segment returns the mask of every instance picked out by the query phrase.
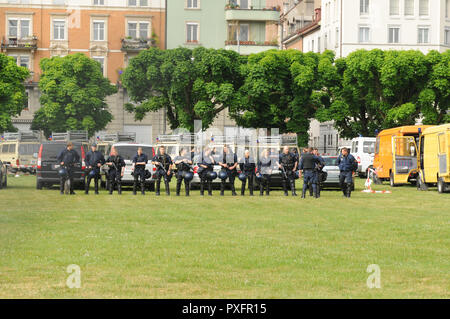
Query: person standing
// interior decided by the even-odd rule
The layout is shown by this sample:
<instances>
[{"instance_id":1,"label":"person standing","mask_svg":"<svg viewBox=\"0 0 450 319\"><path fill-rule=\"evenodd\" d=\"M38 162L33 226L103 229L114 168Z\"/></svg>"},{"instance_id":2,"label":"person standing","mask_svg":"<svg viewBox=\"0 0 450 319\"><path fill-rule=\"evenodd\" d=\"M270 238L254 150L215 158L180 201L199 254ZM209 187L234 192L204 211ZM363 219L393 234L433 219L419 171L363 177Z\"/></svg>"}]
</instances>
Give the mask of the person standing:
<instances>
[{"instance_id":1,"label":"person standing","mask_svg":"<svg viewBox=\"0 0 450 319\"><path fill-rule=\"evenodd\" d=\"M109 194L112 194L117 185L117 191L120 196L122 192L121 184L121 180L123 176L126 164L123 158L118 154L117 150L113 146L111 153L106 162L106 164L109 168L108 174L109 188Z\"/></svg>"},{"instance_id":2,"label":"person standing","mask_svg":"<svg viewBox=\"0 0 450 319\"><path fill-rule=\"evenodd\" d=\"M157 176L156 185L156 191L155 195L158 196L160 195L160 188L161 178L165 179L164 180L166 195L169 196L170 194L170 190L171 170L172 160L170 156L165 153L165 149L164 145L159 147L159 152L152 160L152 164L156 165L156 170L155 175Z\"/></svg>"},{"instance_id":3,"label":"person standing","mask_svg":"<svg viewBox=\"0 0 450 319\"><path fill-rule=\"evenodd\" d=\"M193 163L186 149L182 148L180 151L179 156L175 157L174 159L174 163L176 166L177 170L176 179L177 177L176 192L176 196L180 196L181 186L182 182L185 176L185 174L191 171L191 166ZM185 182L185 192L186 196L189 196L190 188L189 182L185 178L184 184Z\"/></svg>"},{"instance_id":4,"label":"person standing","mask_svg":"<svg viewBox=\"0 0 450 319\"><path fill-rule=\"evenodd\" d=\"M241 179L242 183L241 192L241 196L242 196L246 195L245 194L246 183L248 179L248 185L250 196L253 196L253 182L255 175L256 164L254 158L250 156L250 152L247 148L244 153L244 157L239 161L240 168L244 178Z\"/></svg>"},{"instance_id":5,"label":"person standing","mask_svg":"<svg viewBox=\"0 0 450 319\"><path fill-rule=\"evenodd\" d=\"M138 180L140 181L141 193L143 195L145 195L145 175L146 165L148 162L148 157L147 155L143 153L143 151L142 147L138 147L137 153L133 158L133 175L134 179L133 190L133 195L136 195L137 190Z\"/></svg>"},{"instance_id":6,"label":"person standing","mask_svg":"<svg viewBox=\"0 0 450 319\"><path fill-rule=\"evenodd\" d=\"M258 162L257 169L257 176L259 175L260 196L264 196L264 188L266 191L266 196L270 196L270 184L273 164L269 154L269 151L266 149L264 149Z\"/></svg>"},{"instance_id":7,"label":"person standing","mask_svg":"<svg viewBox=\"0 0 450 319\"><path fill-rule=\"evenodd\" d=\"M91 150L87 153L85 158L86 166L88 170L87 179L85 186L85 194L89 194L89 189L92 178L94 178L94 182L95 194L99 194L98 185L99 180L100 176L100 170L101 166L105 164L105 159L102 153L97 150L97 144L93 143L91 146Z\"/></svg>"},{"instance_id":8,"label":"person standing","mask_svg":"<svg viewBox=\"0 0 450 319\"><path fill-rule=\"evenodd\" d=\"M344 195L342 196L349 198L351 197L351 193L353 185L353 172L357 170L358 164L354 157L349 152L348 148L344 147L341 151L341 153L338 158L337 163L340 171L339 180L340 185Z\"/></svg>"},{"instance_id":9,"label":"person standing","mask_svg":"<svg viewBox=\"0 0 450 319\"><path fill-rule=\"evenodd\" d=\"M315 196L313 197L318 198L317 187L317 183L315 177L315 166L319 163L319 159L313 154L313 149L309 148L307 152L303 153L300 161L299 168L302 173L303 177L303 186L301 198L306 198L306 192L310 184Z\"/></svg>"},{"instance_id":10,"label":"person standing","mask_svg":"<svg viewBox=\"0 0 450 319\"><path fill-rule=\"evenodd\" d=\"M205 186L207 187L209 196L212 196L212 181L209 175L213 172L214 165L215 161L211 154L211 150L209 147L205 147L204 151L198 160L198 174L200 178L200 195L203 196L204 194Z\"/></svg>"},{"instance_id":11,"label":"person standing","mask_svg":"<svg viewBox=\"0 0 450 319\"><path fill-rule=\"evenodd\" d=\"M319 161L319 163L317 163L314 171L315 175L314 180L315 178L317 193L318 197L320 197L321 184L323 179L324 174L323 169L325 165L325 160L321 157L317 148L313 148L313 155L317 157ZM311 195L312 189L311 187L310 191L310 195Z\"/></svg>"},{"instance_id":12,"label":"person standing","mask_svg":"<svg viewBox=\"0 0 450 319\"><path fill-rule=\"evenodd\" d=\"M223 150L222 161L219 161L219 165L221 166L221 170L225 172L231 186L232 196L236 196L235 187L235 178L237 174L237 166L238 164L237 155L231 151L227 145L224 145ZM226 179L221 179L221 191L220 195L223 196L225 187Z\"/></svg>"},{"instance_id":13,"label":"person standing","mask_svg":"<svg viewBox=\"0 0 450 319\"><path fill-rule=\"evenodd\" d=\"M74 188L74 169L76 164L80 163L80 157L78 153L74 148L73 142L68 142L66 148L61 151L58 156L57 160L60 164L60 165L65 171L65 173L60 175L60 192L62 196L64 193L64 185L67 179L70 183L70 195L75 195Z\"/></svg>"},{"instance_id":14,"label":"person standing","mask_svg":"<svg viewBox=\"0 0 450 319\"><path fill-rule=\"evenodd\" d=\"M287 183L289 182L290 187L292 192L292 196L297 196L295 189L295 173L297 169L297 160L296 155L289 151L289 147L285 146L282 153L279 157L278 167L282 170L282 183L285 196L288 196Z\"/></svg>"}]
</instances>

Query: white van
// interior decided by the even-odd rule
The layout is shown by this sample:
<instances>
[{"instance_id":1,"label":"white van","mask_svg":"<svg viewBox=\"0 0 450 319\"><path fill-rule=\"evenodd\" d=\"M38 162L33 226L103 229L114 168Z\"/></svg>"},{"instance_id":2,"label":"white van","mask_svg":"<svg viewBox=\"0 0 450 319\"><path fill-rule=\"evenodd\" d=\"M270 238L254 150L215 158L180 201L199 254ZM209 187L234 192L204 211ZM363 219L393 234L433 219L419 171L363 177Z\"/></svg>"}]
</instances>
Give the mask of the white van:
<instances>
[{"instance_id":1,"label":"white van","mask_svg":"<svg viewBox=\"0 0 450 319\"><path fill-rule=\"evenodd\" d=\"M366 177L368 168L372 168L374 159L376 138L372 137L358 137L351 140L351 154L354 156L358 163L358 169L357 171L360 177Z\"/></svg>"}]
</instances>

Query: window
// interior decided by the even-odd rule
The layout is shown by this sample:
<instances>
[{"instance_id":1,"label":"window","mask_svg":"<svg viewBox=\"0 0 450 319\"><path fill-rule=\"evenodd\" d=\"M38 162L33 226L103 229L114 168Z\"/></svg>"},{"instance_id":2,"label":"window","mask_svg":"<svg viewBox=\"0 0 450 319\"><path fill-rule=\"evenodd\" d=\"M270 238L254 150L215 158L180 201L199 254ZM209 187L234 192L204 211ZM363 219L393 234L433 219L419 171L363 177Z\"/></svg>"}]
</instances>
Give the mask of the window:
<instances>
[{"instance_id":1,"label":"window","mask_svg":"<svg viewBox=\"0 0 450 319\"><path fill-rule=\"evenodd\" d=\"M103 57L93 57L93 59L99 63L101 68L102 74L105 74L104 67L105 58Z\"/></svg>"},{"instance_id":2,"label":"window","mask_svg":"<svg viewBox=\"0 0 450 319\"><path fill-rule=\"evenodd\" d=\"M405 16L413 16L414 14L414 0L405 0L405 6L404 10L405 12Z\"/></svg>"},{"instance_id":3,"label":"window","mask_svg":"<svg viewBox=\"0 0 450 319\"><path fill-rule=\"evenodd\" d=\"M324 38L324 50L327 50L328 44L328 35L329 34L325 33Z\"/></svg>"},{"instance_id":4,"label":"window","mask_svg":"<svg viewBox=\"0 0 450 319\"><path fill-rule=\"evenodd\" d=\"M63 20L53 20L53 39L56 40L65 40L65 21Z\"/></svg>"},{"instance_id":5,"label":"window","mask_svg":"<svg viewBox=\"0 0 450 319\"><path fill-rule=\"evenodd\" d=\"M450 18L450 0L446 0L445 5L445 16L446 18Z\"/></svg>"},{"instance_id":6,"label":"window","mask_svg":"<svg viewBox=\"0 0 450 319\"><path fill-rule=\"evenodd\" d=\"M148 6L148 0L128 0L128 6Z\"/></svg>"},{"instance_id":7,"label":"window","mask_svg":"<svg viewBox=\"0 0 450 319\"><path fill-rule=\"evenodd\" d=\"M239 39L238 37L238 33L237 29L234 25L230 24L229 27L229 36L231 40L240 41L249 41L249 25L247 24L240 24L239 27Z\"/></svg>"},{"instance_id":8,"label":"window","mask_svg":"<svg viewBox=\"0 0 450 319\"><path fill-rule=\"evenodd\" d=\"M149 37L149 23L147 22L140 22L139 25L139 37L142 39L148 39Z\"/></svg>"},{"instance_id":9,"label":"window","mask_svg":"<svg viewBox=\"0 0 450 319\"><path fill-rule=\"evenodd\" d=\"M187 8L194 9L195 9L199 8L198 4L199 0L187 0Z\"/></svg>"},{"instance_id":10,"label":"window","mask_svg":"<svg viewBox=\"0 0 450 319\"><path fill-rule=\"evenodd\" d=\"M336 36L335 47L338 47L339 45L339 40L340 42L339 35L339 28L336 28Z\"/></svg>"},{"instance_id":11,"label":"window","mask_svg":"<svg viewBox=\"0 0 450 319\"><path fill-rule=\"evenodd\" d=\"M317 49L320 54L321 51L321 39L322 38L318 37L317 46L318 48Z\"/></svg>"},{"instance_id":12,"label":"window","mask_svg":"<svg viewBox=\"0 0 450 319\"><path fill-rule=\"evenodd\" d=\"M104 5L104 0L93 0L93 5Z\"/></svg>"},{"instance_id":13,"label":"window","mask_svg":"<svg viewBox=\"0 0 450 319\"><path fill-rule=\"evenodd\" d=\"M187 42L198 42L198 31L199 25L196 23L188 23L187 26Z\"/></svg>"},{"instance_id":14,"label":"window","mask_svg":"<svg viewBox=\"0 0 450 319\"><path fill-rule=\"evenodd\" d=\"M369 12L369 0L360 0L360 14L363 15L367 15Z\"/></svg>"},{"instance_id":15,"label":"window","mask_svg":"<svg viewBox=\"0 0 450 319\"><path fill-rule=\"evenodd\" d=\"M249 9L249 0L240 0L240 5L238 6L242 9Z\"/></svg>"},{"instance_id":16,"label":"window","mask_svg":"<svg viewBox=\"0 0 450 319\"><path fill-rule=\"evenodd\" d=\"M419 16L428 16L429 14L429 0L419 0Z\"/></svg>"},{"instance_id":17,"label":"window","mask_svg":"<svg viewBox=\"0 0 450 319\"><path fill-rule=\"evenodd\" d=\"M429 28L427 27L419 27L418 30L418 43L420 44L429 43Z\"/></svg>"},{"instance_id":18,"label":"window","mask_svg":"<svg viewBox=\"0 0 450 319\"><path fill-rule=\"evenodd\" d=\"M149 23L147 22L128 22L128 36L134 39L138 38L143 39L148 39L149 35Z\"/></svg>"},{"instance_id":19,"label":"window","mask_svg":"<svg viewBox=\"0 0 450 319\"><path fill-rule=\"evenodd\" d=\"M137 36L137 23L135 22L129 22L128 25L128 36L134 38L138 37Z\"/></svg>"},{"instance_id":20,"label":"window","mask_svg":"<svg viewBox=\"0 0 450 319\"><path fill-rule=\"evenodd\" d=\"M366 43L370 41L370 37L369 39L370 33L370 28L366 26L362 26L360 27L359 28L359 42L362 43Z\"/></svg>"},{"instance_id":21,"label":"window","mask_svg":"<svg viewBox=\"0 0 450 319\"><path fill-rule=\"evenodd\" d=\"M29 37L31 33L30 30L30 20L28 19L9 19L8 22L8 36L11 37L15 37L24 38Z\"/></svg>"},{"instance_id":22,"label":"window","mask_svg":"<svg viewBox=\"0 0 450 319\"><path fill-rule=\"evenodd\" d=\"M446 45L450 45L450 29L447 29L447 27L444 31L444 42Z\"/></svg>"},{"instance_id":23,"label":"window","mask_svg":"<svg viewBox=\"0 0 450 319\"><path fill-rule=\"evenodd\" d=\"M94 41L104 41L105 39L105 25L104 21L94 21L93 24L93 35Z\"/></svg>"},{"instance_id":24,"label":"window","mask_svg":"<svg viewBox=\"0 0 450 319\"><path fill-rule=\"evenodd\" d=\"M399 15L400 13L400 9L399 0L390 0L390 11L389 11L391 16L394 15Z\"/></svg>"},{"instance_id":25,"label":"window","mask_svg":"<svg viewBox=\"0 0 450 319\"><path fill-rule=\"evenodd\" d=\"M13 57L17 65L17 66L21 66L30 69L30 57L27 55L18 55L20 56L15 55L11 55L11 57Z\"/></svg>"},{"instance_id":26,"label":"window","mask_svg":"<svg viewBox=\"0 0 450 319\"><path fill-rule=\"evenodd\" d=\"M399 43L399 35L400 29L398 26L388 27L388 43Z\"/></svg>"}]
</instances>

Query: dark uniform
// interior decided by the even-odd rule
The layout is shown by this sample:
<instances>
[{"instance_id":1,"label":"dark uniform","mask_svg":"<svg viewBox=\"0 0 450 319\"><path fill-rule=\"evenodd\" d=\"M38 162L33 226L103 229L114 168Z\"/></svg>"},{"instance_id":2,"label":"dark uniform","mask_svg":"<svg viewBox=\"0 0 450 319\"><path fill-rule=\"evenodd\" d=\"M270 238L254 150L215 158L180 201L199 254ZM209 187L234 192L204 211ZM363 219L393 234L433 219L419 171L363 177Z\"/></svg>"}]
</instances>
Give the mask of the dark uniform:
<instances>
[{"instance_id":1,"label":"dark uniform","mask_svg":"<svg viewBox=\"0 0 450 319\"><path fill-rule=\"evenodd\" d=\"M135 196L137 188L138 180L139 178L140 180L141 191L142 195L145 195L145 175L146 165L135 165L133 175L134 176L133 193ZM148 157L146 154L142 153L141 155L137 154L133 157L133 163L135 164L140 162L144 162L147 163L148 161Z\"/></svg>"},{"instance_id":2,"label":"dark uniform","mask_svg":"<svg viewBox=\"0 0 450 319\"><path fill-rule=\"evenodd\" d=\"M103 165L105 163L105 159L102 153L98 151L94 151L90 150L86 155L85 159L86 165L89 169L88 170L87 179L85 187L85 194L89 194L89 189L90 183L93 177L91 176L90 172L93 171L95 172L94 180L95 194L98 194L98 183L100 176L100 167L98 167L98 163L99 164Z\"/></svg>"},{"instance_id":3,"label":"dark uniform","mask_svg":"<svg viewBox=\"0 0 450 319\"><path fill-rule=\"evenodd\" d=\"M222 171L224 171L227 173L228 179L230 183L232 194L234 197L236 195L235 188L235 178L237 174L237 170L236 166L234 169L228 169L231 167L235 165L238 161L237 156L236 154L229 151L228 153L223 152L223 160L220 162L228 165L228 168L222 167ZM226 179L225 179L221 181L221 195L224 195L224 191L225 187Z\"/></svg>"},{"instance_id":4,"label":"dark uniform","mask_svg":"<svg viewBox=\"0 0 450 319\"><path fill-rule=\"evenodd\" d=\"M350 154L344 156L340 154L337 161L340 171L339 180L341 188L345 197L350 197L352 188L353 180L352 176L354 171L358 168L358 164L354 157Z\"/></svg>"},{"instance_id":5,"label":"dark uniform","mask_svg":"<svg viewBox=\"0 0 450 319\"><path fill-rule=\"evenodd\" d=\"M172 164L172 160L170 156L167 154L163 155L160 154L153 157L152 161L160 164L156 166L156 170L155 174L157 178L156 183L156 195L160 195L160 188L161 178L165 179L164 180L166 195L170 195L170 186L169 184L172 176L167 174L169 171Z\"/></svg>"},{"instance_id":6,"label":"dark uniform","mask_svg":"<svg viewBox=\"0 0 450 319\"><path fill-rule=\"evenodd\" d=\"M250 195L251 196L253 196L253 181L255 176L255 172L256 166L254 159L250 156L248 158L244 157L241 160L239 164L241 169L242 173L244 173L246 177L244 181L242 181L241 194L243 197L245 193L246 183L248 179L248 184Z\"/></svg>"},{"instance_id":7,"label":"dark uniform","mask_svg":"<svg viewBox=\"0 0 450 319\"><path fill-rule=\"evenodd\" d=\"M74 194L74 182L73 180L74 168L76 164L80 163L80 157L77 151L73 150L69 150L66 148L60 152L57 158L58 163L64 162L63 166L67 171L67 176L60 176L60 191L62 195L64 192L64 184L68 178L70 182L70 194Z\"/></svg>"},{"instance_id":8,"label":"dark uniform","mask_svg":"<svg viewBox=\"0 0 450 319\"><path fill-rule=\"evenodd\" d=\"M113 155L109 156L106 162L110 163L111 162L112 164L109 169L107 175L109 183L109 194L112 194L115 187L116 186L117 186L118 194L120 195L122 191L121 187L121 183L122 175L121 177L122 169L122 168L126 166L124 159L119 155L115 156L116 155Z\"/></svg>"},{"instance_id":9,"label":"dark uniform","mask_svg":"<svg viewBox=\"0 0 450 319\"><path fill-rule=\"evenodd\" d=\"M295 173L293 170L295 166L295 164L297 160L297 156L290 152L288 154L282 153L279 157L279 163L282 167L282 183L285 196L286 196L288 195L287 186L288 181L292 192L292 196L297 196L296 192L295 191Z\"/></svg>"},{"instance_id":10,"label":"dark uniform","mask_svg":"<svg viewBox=\"0 0 450 319\"><path fill-rule=\"evenodd\" d=\"M260 186L260 195L262 196L264 193L264 188L266 191L266 196L269 196L270 192L270 184L272 167L273 167L272 159L268 156L269 157L260 157L260 159L258 162L257 169L257 173L261 176L259 184Z\"/></svg>"},{"instance_id":11,"label":"dark uniform","mask_svg":"<svg viewBox=\"0 0 450 319\"><path fill-rule=\"evenodd\" d=\"M307 152L308 153L303 153L300 160L299 169L303 171L303 181L302 198L305 198L307 189L310 184L314 193L314 197L318 199L317 184L318 180L317 180L315 171L316 167L320 162L319 158L311 153Z\"/></svg>"},{"instance_id":12,"label":"dark uniform","mask_svg":"<svg viewBox=\"0 0 450 319\"><path fill-rule=\"evenodd\" d=\"M208 190L208 195L212 196L212 182L208 177L208 173L213 171L214 169L214 160L211 155L205 155L203 152L198 161L199 166L197 171L200 178L200 193L203 197L204 193L205 186L207 186ZM205 168L199 165L204 165L207 167Z\"/></svg>"},{"instance_id":13,"label":"dark uniform","mask_svg":"<svg viewBox=\"0 0 450 319\"><path fill-rule=\"evenodd\" d=\"M314 169L316 183L317 187L317 192L319 198L320 196L320 191L321 183L323 179L324 174L323 169L325 165L325 163L324 159L320 156L316 155L319 161L320 162L316 164L315 171ZM311 186L310 191L310 195L313 196L313 190Z\"/></svg>"},{"instance_id":14,"label":"dark uniform","mask_svg":"<svg viewBox=\"0 0 450 319\"><path fill-rule=\"evenodd\" d=\"M188 155L182 156L181 155L174 158L174 163L181 161L180 163L176 164L177 171L176 174L177 183L176 186L176 195L178 196L180 195L181 185L183 181L185 173L191 171L191 166L190 164L183 161L184 160L185 160L190 163L191 159ZM189 196L190 187L189 182L185 182L185 190L186 196Z\"/></svg>"}]
</instances>

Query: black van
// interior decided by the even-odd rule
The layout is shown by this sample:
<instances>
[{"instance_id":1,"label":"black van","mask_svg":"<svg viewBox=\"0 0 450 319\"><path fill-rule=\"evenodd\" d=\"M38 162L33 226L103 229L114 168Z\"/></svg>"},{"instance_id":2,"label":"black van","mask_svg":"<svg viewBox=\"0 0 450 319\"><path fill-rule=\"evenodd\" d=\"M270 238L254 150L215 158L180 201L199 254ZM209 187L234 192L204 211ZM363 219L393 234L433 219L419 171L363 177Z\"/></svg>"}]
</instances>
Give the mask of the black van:
<instances>
[{"instance_id":1,"label":"black van","mask_svg":"<svg viewBox=\"0 0 450 319\"><path fill-rule=\"evenodd\" d=\"M41 190L43 186L50 187L55 184L59 184L60 180L58 173L60 166L57 161L57 157L61 151L67 147L65 142L46 142L41 144L39 149L36 173L36 188ZM84 188L85 182L85 155L87 151L88 145L87 143L73 142L74 148L80 156L81 162L75 166L74 177L75 187Z\"/></svg>"}]
</instances>

